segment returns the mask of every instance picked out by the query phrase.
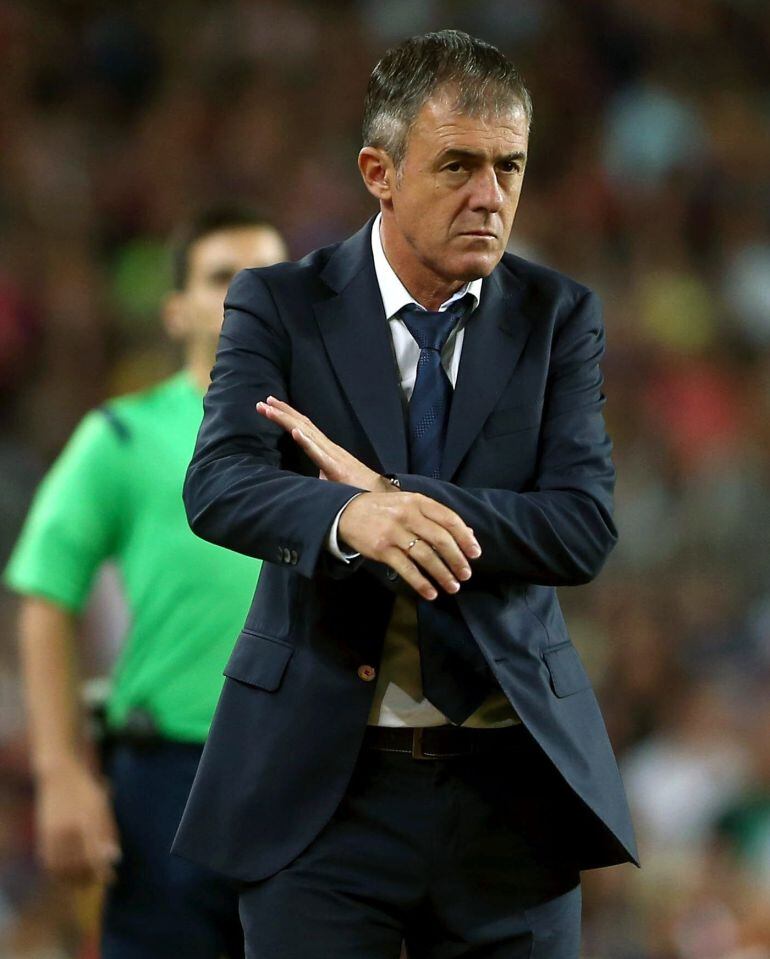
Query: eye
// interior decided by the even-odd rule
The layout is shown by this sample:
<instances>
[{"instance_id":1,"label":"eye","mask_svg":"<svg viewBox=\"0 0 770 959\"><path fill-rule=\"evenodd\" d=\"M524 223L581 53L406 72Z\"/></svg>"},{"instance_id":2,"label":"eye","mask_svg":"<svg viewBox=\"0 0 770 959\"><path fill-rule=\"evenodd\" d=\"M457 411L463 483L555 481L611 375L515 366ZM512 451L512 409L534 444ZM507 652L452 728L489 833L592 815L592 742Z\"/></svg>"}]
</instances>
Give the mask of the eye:
<instances>
[{"instance_id":1,"label":"eye","mask_svg":"<svg viewBox=\"0 0 770 959\"><path fill-rule=\"evenodd\" d=\"M512 160L505 160L500 163L500 169L505 173L516 173L520 171L519 165L516 161Z\"/></svg>"},{"instance_id":2,"label":"eye","mask_svg":"<svg viewBox=\"0 0 770 959\"><path fill-rule=\"evenodd\" d=\"M208 274L208 281L211 286L224 286L229 284L233 278L234 274L234 270L227 268L216 270Z\"/></svg>"},{"instance_id":3,"label":"eye","mask_svg":"<svg viewBox=\"0 0 770 959\"><path fill-rule=\"evenodd\" d=\"M444 170L450 172L455 173L459 172L463 169L461 161L453 161L445 165Z\"/></svg>"}]
</instances>

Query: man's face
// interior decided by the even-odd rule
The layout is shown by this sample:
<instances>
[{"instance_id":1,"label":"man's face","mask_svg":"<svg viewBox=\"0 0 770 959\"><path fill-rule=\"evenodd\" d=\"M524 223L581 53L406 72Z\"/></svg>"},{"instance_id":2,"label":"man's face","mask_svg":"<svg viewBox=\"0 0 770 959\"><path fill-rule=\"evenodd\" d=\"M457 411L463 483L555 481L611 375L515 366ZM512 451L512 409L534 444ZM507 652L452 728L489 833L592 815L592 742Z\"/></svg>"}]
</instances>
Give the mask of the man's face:
<instances>
[{"instance_id":1,"label":"man's face","mask_svg":"<svg viewBox=\"0 0 770 959\"><path fill-rule=\"evenodd\" d=\"M508 113L486 118L466 116L455 111L453 97L446 92L428 101L421 110L408 136L404 160L395 177L391 196L393 221L411 253L426 267L443 279L462 282L489 275L498 263L507 245L521 191L528 143L527 119L522 106L514 103Z\"/></svg>"},{"instance_id":2,"label":"man's face","mask_svg":"<svg viewBox=\"0 0 770 959\"><path fill-rule=\"evenodd\" d=\"M223 303L228 286L236 273L242 269L269 265L287 259L287 250L279 234L270 227L247 227L222 229L202 237L191 246L188 256L188 274L186 288L170 296L168 312L172 335L183 340L188 349L214 351L222 323Z\"/></svg>"}]
</instances>

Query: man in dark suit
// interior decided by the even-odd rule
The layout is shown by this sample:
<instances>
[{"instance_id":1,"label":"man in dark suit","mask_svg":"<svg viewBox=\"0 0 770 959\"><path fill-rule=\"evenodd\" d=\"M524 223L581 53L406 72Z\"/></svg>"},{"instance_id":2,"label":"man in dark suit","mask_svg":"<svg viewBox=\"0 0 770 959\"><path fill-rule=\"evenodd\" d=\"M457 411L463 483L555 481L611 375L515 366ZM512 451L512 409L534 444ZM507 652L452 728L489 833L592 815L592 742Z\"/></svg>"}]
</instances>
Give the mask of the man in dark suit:
<instances>
[{"instance_id":1,"label":"man in dark suit","mask_svg":"<svg viewBox=\"0 0 770 959\"><path fill-rule=\"evenodd\" d=\"M228 292L218 355L184 495L190 523L199 536L266 561L248 618L224 672L227 680L173 849L241 881L240 910L249 956L270 959L396 959L403 937L412 958L575 959L580 949L580 870L637 859L623 788L595 697L562 618L554 587L585 583L597 574L617 537L610 515L614 473L601 411L603 329L597 300L589 290L559 274L504 253L518 202L526 160L532 102L514 67L493 47L452 30L408 40L385 54L369 81L359 166L366 186L379 201L380 215L344 243L312 253L299 263L241 272Z\"/></svg>"}]
</instances>

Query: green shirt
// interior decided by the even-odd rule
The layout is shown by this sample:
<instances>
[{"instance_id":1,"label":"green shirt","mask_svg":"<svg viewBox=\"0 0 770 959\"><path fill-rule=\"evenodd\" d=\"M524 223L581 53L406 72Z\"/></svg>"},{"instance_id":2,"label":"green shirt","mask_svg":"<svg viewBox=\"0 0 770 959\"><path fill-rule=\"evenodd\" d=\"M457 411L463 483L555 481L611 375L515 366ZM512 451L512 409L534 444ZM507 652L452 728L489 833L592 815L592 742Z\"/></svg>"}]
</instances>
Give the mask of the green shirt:
<instances>
[{"instance_id":1,"label":"green shirt","mask_svg":"<svg viewBox=\"0 0 770 959\"><path fill-rule=\"evenodd\" d=\"M98 568L105 560L113 559L119 569L130 614L130 626L116 668L107 709L108 725L118 727L132 706L150 710L162 735L176 740L204 742L220 690L224 664L245 619L261 566L261 562L199 540L189 529L181 497L183 479L202 417L202 395L185 371L146 391L114 400L104 408L87 414L41 485L4 574L7 585L21 593L41 596L77 613L86 601Z\"/></svg>"}]
</instances>

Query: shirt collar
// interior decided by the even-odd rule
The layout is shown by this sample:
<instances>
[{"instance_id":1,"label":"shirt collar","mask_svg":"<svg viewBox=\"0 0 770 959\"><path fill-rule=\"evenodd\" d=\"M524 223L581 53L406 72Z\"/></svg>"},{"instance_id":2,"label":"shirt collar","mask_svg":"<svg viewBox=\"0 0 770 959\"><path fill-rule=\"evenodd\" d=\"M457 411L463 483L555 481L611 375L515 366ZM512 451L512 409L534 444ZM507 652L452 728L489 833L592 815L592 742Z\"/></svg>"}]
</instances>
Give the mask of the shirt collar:
<instances>
[{"instance_id":1,"label":"shirt collar","mask_svg":"<svg viewBox=\"0 0 770 959\"><path fill-rule=\"evenodd\" d=\"M380 235L381 214L378 214L373 224L371 236L372 250L376 275L387 319L389 320L405 306L416 302L406 289L389 263L384 252ZM441 305L440 310L445 309L451 303L469 293L473 298L472 312L478 305L481 293L482 279L479 278L468 283Z\"/></svg>"}]
</instances>

